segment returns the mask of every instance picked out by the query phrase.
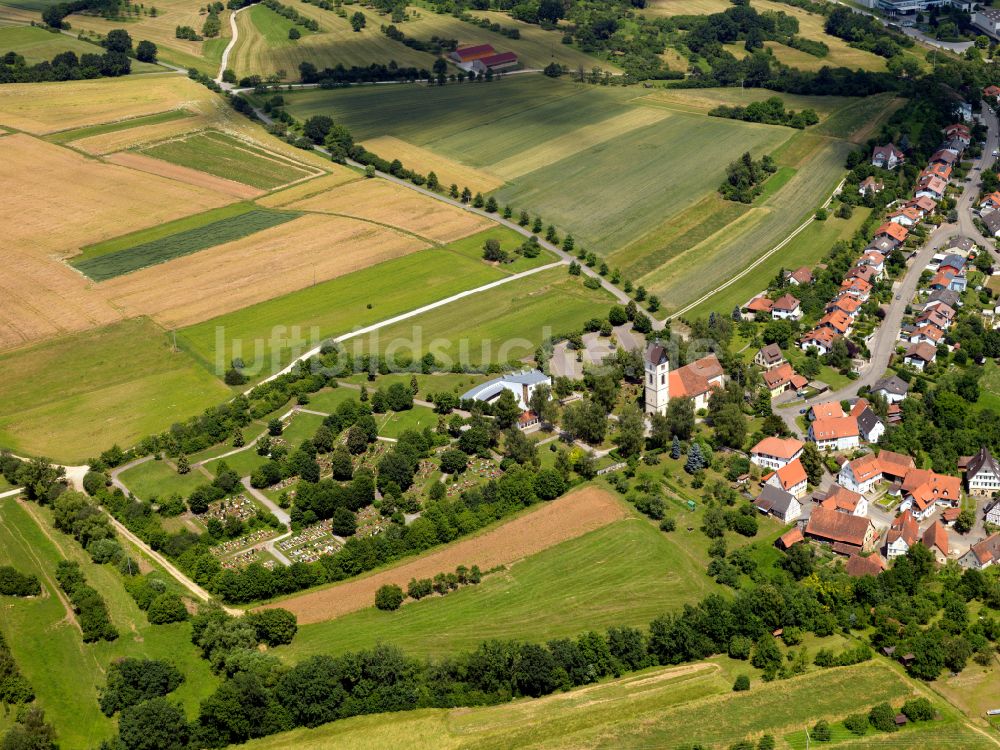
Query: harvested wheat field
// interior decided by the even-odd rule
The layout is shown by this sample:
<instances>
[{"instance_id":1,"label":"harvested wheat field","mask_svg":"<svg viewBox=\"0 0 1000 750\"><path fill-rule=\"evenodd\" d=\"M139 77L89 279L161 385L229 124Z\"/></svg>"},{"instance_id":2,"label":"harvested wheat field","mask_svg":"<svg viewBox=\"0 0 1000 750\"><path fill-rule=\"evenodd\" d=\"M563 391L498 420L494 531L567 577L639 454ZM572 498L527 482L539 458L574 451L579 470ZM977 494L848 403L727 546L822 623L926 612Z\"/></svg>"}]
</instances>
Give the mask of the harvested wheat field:
<instances>
[{"instance_id":1,"label":"harvested wheat field","mask_svg":"<svg viewBox=\"0 0 1000 750\"><path fill-rule=\"evenodd\" d=\"M266 191L242 183L216 176L194 169L174 164L138 153L130 152L121 152L105 157L106 161L189 185L209 189L239 199L250 199L263 195Z\"/></svg>"},{"instance_id":2,"label":"harvested wheat field","mask_svg":"<svg viewBox=\"0 0 1000 750\"><path fill-rule=\"evenodd\" d=\"M149 315L166 328L187 326L330 279L423 249L428 244L412 236L381 226L349 218L320 215L306 215L292 221L216 247L103 282L99 289L127 316Z\"/></svg>"},{"instance_id":3,"label":"harvested wheat field","mask_svg":"<svg viewBox=\"0 0 1000 750\"><path fill-rule=\"evenodd\" d=\"M214 95L205 88L185 77L171 75L113 78L33 84L29 86L18 84L0 85L0 123L36 134L44 134L162 112L209 99Z\"/></svg>"},{"instance_id":4,"label":"harvested wheat field","mask_svg":"<svg viewBox=\"0 0 1000 750\"><path fill-rule=\"evenodd\" d=\"M512 180L524 174L549 165L632 131L658 122L671 116L669 112L641 106L624 113L599 122L594 123L546 140L542 144L525 150L492 166L490 170L508 180Z\"/></svg>"},{"instance_id":5,"label":"harvested wheat field","mask_svg":"<svg viewBox=\"0 0 1000 750\"><path fill-rule=\"evenodd\" d=\"M331 164L327 167L333 170L330 174L320 177L282 189L263 197L255 202L260 205L271 208L281 208L286 207L295 202L318 195L328 190L353 182L363 180L363 176L352 170L336 164Z\"/></svg>"},{"instance_id":6,"label":"harvested wheat field","mask_svg":"<svg viewBox=\"0 0 1000 750\"><path fill-rule=\"evenodd\" d=\"M598 487L585 487L482 534L450 545L393 568L353 581L298 596L265 607L278 606L296 613L300 625L330 620L348 613L371 607L377 589L384 584L395 583L405 588L411 578L431 578L442 571L453 570L459 565L477 565L484 570L511 563L604 526L625 516L625 509L612 494Z\"/></svg>"},{"instance_id":7,"label":"harvested wheat field","mask_svg":"<svg viewBox=\"0 0 1000 750\"><path fill-rule=\"evenodd\" d=\"M212 119L207 115L200 114L194 116L152 124L126 128L96 135L91 135L69 142L73 147L91 154L101 155L140 147L169 138L189 134L206 128Z\"/></svg>"},{"instance_id":8,"label":"harvested wheat field","mask_svg":"<svg viewBox=\"0 0 1000 750\"><path fill-rule=\"evenodd\" d=\"M394 184L382 179L367 179L345 185L288 205L289 209L339 214L368 220L400 228L439 243L447 243L481 231L493 225L488 219L446 204L412 190Z\"/></svg>"},{"instance_id":9,"label":"harvested wheat field","mask_svg":"<svg viewBox=\"0 0 1000 750\"><path fill-rule=\"evenodd\" d=\"M4 227L6 249L21 249L34 255L71 256L82 246L233 202L233 198L213 191L86 158L70 150L21 134L15 134L0 140L0 193L5 197L0 206L0 226Z\"/></svg>"},{"instance_id":10,"label":"harvested wheat field","mask_svg":"<svg viewBox=\"0 0 1000 750\"><path fill-rule=\"evenodd\" d=\"M399 159L405 167L425 175L431 171L435 172L441 184L447 186L453 183L460 188L467 186L474 192L490 192L504 184L504 179L488 171L473 168L432 151L391 136L381 136L363 141L361 146L387 160Z\"/></svg>"}]
</instances>

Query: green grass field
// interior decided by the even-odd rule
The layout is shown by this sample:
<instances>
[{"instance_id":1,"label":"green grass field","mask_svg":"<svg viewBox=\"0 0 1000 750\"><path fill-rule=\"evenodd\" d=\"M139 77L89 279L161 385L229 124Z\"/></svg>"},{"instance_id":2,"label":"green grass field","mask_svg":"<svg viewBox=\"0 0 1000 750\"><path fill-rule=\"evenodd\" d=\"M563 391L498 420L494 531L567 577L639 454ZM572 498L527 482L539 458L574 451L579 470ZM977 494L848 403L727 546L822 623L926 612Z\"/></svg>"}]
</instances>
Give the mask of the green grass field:
<instances>
[{"instance_id":1,"label":"green grass field","mask_svg":"<svg viewBox=\"0 0 1000 750\"><path fill-rule=\"evenodd\" d=\"M236 204L250 209L231 216L119 250L72 261L72 265L95 281L104 281L128 273L242 238L287 222L301 216L300 212L257 208L248 204ZM159 227L153 230L146 230L147 234L163 228Z\"/></svg>"},{"instance_id":2,"label":"green grass field","mask_svg":"<svg viewBox=\"0 0 1000 750\"><path fill-rule=\"evenodd\" d=\"M469 289L503 278L507 273L483 262L450 251L447 246L430 248L231 313L182 330L177 341L214 373L219 362L224 367L233 357L240 356L248 363L258 362L260 369L253 377L263 377L279 369L293 359L293 350L302 353L326 338L346 333L354 328L369 325Z\"/></svg>"},{"instance_id":3,"label":"green grass field","mask_svg":"<svg viewBox=\"0 0 1000 750\"><path fill-rule=\"evenodd\" d=\"M53 33L40 27L20 26L0 27L0 55L12 51L23 56L27 64L31 65L50 60L58 54L65 52L73 52L80 56L84 54L103 54L105 50L97 45L65 34ZM161 66L132 60L132 73L145 73L165 70ZM45 7L46 2L15 5L11 3L5 4L27 10L39 10Z\"/></svg>"},{"instance_id":4,"label":"green grass field","mask_svg":"<svg viewBox=\"0 0 1000 750\"><path fill-rule=\"evenodd\" d=\"M190 641L190 626L186 623L152 627L122 586L119 574L109 567L94 565L73 539L52 530L44 510L31 506L27 510L12 499L0 500L0 564L14 564L20 571L35 573L43 583L43 596L28 600L4 598L0 624L20 668L35 689L38 705L46 711L46 718L57 726L59 746L65 750L89 750L115 733L115 721L102 716L97 706L97 688L105 683L104 671L113 659L128 656L165 659L175 664L187 679L170 697L181 702L191 716L196 712L201 700L214 690L217 681ZM84 644L76 626L57 595L54 572L57 561L66 558L80 561L88 581L105 598L112 620L122 635L117 641ZM46 536L33 514L45 525Z\"/></svg>"},{"instance_id":5,"label":"green grass field","mask_svg":"<svg viewBox=\"0 0 1000 750\"><path fill-rule=\"evenodd\" d=\"M434 429L438 422L438 415L434 413L432 409L415 405L412 409L401 412L391 412L381 415L375 415L381 437L398 438L401 433L407 430L413 430L422 431L426 428Z\"/></svg>"},{"instance_id":6,"label":"green grass field","mask_svg":"<svg viewBox=\"0 0 1000 750\"><path fill-rule=\"evenodd\" d=\"M542 340L556 334L580 329L589 318L606 316L613 299L604 289L591 290L584 287L579 277L568 276L564 267L539 272L533 275L455 302L347 342L346 349L360 353L376 351L384 354L417 358L430 351L447 366L455 362L473 365L484 363L509 362L532 356Z\"/></svg>"},{"instance_id":7,"label":"green grass field","mask_svg":"<svg viewBox=\"0 0 1000 750\"><path fill-rule=\"evenodd\" d=\"M137 498L147 501L154 497L163 498L173 493L186 497L197 487L210 481L204 474L195 469L183 475L177 473L175 469L162 460L151 460L119 474L119 478Z\"/></svg>"},{"instance_id":8,"label":"green grass field","mask_svg":"<svg viewBox=\"0 0 1000 750\"><path fill-rule=\"evenodd\" d=\"M655 616L697 600L717 587L703 572L707 557L685 547L679 534L666 535L644 519L636 517L621 520L580 537L562 543L485 578L481 585L407 604L397 612L389 613L370 608L332 621L302 626L292 645L277 651L296 661L310 654L368 648L380 642L393 643L411 654L440 656L474 648L479 642L492 638L513 638L536 641L573 636L590 629L601 630L618 623L645 627Z\"/></svg>"},{"instance_id":9,"label":"green grass field","mask_svg":"<svg viewBox=\"0 0 1000 750\"><path fill-rule=\"evenodd\" d=\"M254 146L222 133L206 131L194 135L165 142L143 149L141 153L169 162L262 189L269 190L314 175L314 171L277 155L269 154Z\"/></svg>"},{"instance_id":10,"label":"green grass field","mask_svg":"<svg viewBox=\"0 0 1000 750\"><path fill-rule=\"evenodd\" d=\"M847 668L829 669L767 684L755 681L749 692L732 693L732 675L743 667L725 659L714 659L695 668L657 668L609 682L535 700L521 700L494 707L442 710L436 709L348 719L311 730L299 730L245 744L246 750L317 750L331 746L349 750L385 747L403 735L412 750L476 748L480 750L521 747L549 750L614 747L628 749L673 748L683 743L698 742L709 748L725 748L738 741L770 732L781 744L788 734L823 717L837 719L885 700L898 705L915 691L911 683L883 663L871 663ZM944 707L942 720L909 727L896 734L871 736L834 745L838 748L918 748L929 750L996 748L995 741L973 731Z\"/></svg>"},{"instance_id":11,"label":"green grass field","mask_svg":"<svg viewBox=\"0 0 1000 750\"><path fill-rule=\"evenodd\" d=\"M172 352L166 333L146 319L133 319L118 324L62 338L0 355L0 368L5 376L0 384L0 445L30 454L44 455L61 462L76 463L117 443L126 447L145 435L165 429L173 422L182 420L229 396L230 390L183 352Z\"/></svg>"},{"instance_id":12,"label":"green grass field","mask_svg":"<svg viewBox=\"0 0 1000 750\"><path fill-rule=\"evenodd\" d=\"M62 144L94 136L182 119L195 116L186 109L175 109L156 114L131 118L115 122L61 131L44 137L43 139L53 143Z\"/></svg>"}]
</instances>

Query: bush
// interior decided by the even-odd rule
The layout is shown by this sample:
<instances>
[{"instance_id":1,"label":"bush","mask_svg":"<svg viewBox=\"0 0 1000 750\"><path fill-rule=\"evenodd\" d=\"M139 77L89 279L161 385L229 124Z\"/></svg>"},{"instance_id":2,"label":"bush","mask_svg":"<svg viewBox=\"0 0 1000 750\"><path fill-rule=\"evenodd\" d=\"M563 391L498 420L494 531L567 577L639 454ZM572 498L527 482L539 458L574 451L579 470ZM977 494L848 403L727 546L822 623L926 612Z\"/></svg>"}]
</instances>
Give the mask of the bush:
<instances>
[{"instance_id":1,"label":"bush","mask_svg":"<svg viewBox=\"0 0 1000 750\"><path fill-rule=\"evenodd\" d=\"M376 593L375 602L375 606L379 609L385 611L393 611L398 609L402 604L404 597L403 591L398 585L392 584L387 584L380 587Z\"/></svg>"},{"instance_id":2,"label":"bush","mask_svg":"<svg viewBox=\"0 0 1000 750\"><path fill-rule=\"evenodd\" d=\"M895 721L896 713L889 704L883 702L873 707L870 712L868 718L871 725L876 729L883 732L894 732L898 730Z\"/></svg>"},{"instance_id":3,"label":"bush","mask_svg":"<svg viewBox=\"0 0 1000 750\"><path fill-rule=\"evenodd\" d=\"M912 722L925 721L933 720L935 716L934 708L928 699L922 697L906 701L900 711Z\"/></svg>"},{"instance_id":4,"label":"bush","mask_svg":"<svg viewBox=\"0 0 1000 750\"><path fill-rule=\"evenodd\" d=\"M22 597L39 595L41 591L40 583L34 574L22 574L14 568L9 566L0 566L0 595L18 596Z\"/></svg>"},{"instance_id":5,"label":"bush","mask_svg":"<svg viewBox=\"0 0 1000 750\"><path fill-rule=\"evenodd\" d=\"M163 624L188 620L188 613L180 596L175 593L164 593L154 599L147 612L147 618L151 624Z\"/></svg>"},{"instance_id":6,"label":"bush","mask_svg":"<svg viewBox=\"0 0 1000 750\"><path fill-rule=\"evenodd\" d=\"M852 714L845 718L843 722L845 727L851 732L856 735L861 736L867 732L869 724L867 715L862 714Z\"/></svg>"},{"instance_id":7,"label":"bush","mask_svg":"<svg viewBox=\"0 0 1000 750\"><path fill-rule=\"evenodd\" d=\"M256 630L258 640L272 647L291 643L297 631L297 619L295 614L285 609L279 608L271 608L249 613L244 617Z\"/></svg>"},{"instance_id":8,"label":"bush","mask_svg":"<svg viewBox=\"0 0 1000 750\"><path fill-rule=\"evenodd\" d=\"M814 726L810 735L813 740L819 742L829 742L831 739L831 731L828 722L825 720L819 720Z\"/></svg>"},{"instance_id":9,"label":"bush","mask_svg":"<svg viewBox=\"0 0 1000 750\"><path fill-rule=\"evenodd\" d=\"M172 665L164 661L147 659L123 658L112 662L108 669L106 686L100 691L99 705L102 712L107 716L111 716L123 709L153 698L164 696L176 689L184 680L183 674Z\"/></svg>"},{"instance_id":10,"label":"bush","mask_svg":"<svg viewBox=\"0 0 1000 750\"><path fill-rule=\"evenodd\" d=\"M748 675L744 674L740 674L736 679L733 686L733 691L746 691L750 689L750 681Z\"/></svg>"}]
</instances>

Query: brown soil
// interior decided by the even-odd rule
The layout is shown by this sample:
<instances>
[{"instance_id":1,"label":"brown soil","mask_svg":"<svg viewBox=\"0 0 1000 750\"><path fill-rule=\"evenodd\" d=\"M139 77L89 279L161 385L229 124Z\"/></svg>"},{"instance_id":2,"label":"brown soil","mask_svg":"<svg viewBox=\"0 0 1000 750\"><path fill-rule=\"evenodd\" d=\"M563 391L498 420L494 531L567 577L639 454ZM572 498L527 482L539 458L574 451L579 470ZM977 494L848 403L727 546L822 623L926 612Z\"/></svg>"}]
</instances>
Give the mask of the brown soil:
<instances>
[{"instance_id":1,"label":"brown soil","mask_svg":"<svg viewBox=\"0 0 1000 750\"><path fill-rule=\"evenodd\" d=\"M411 578L429 578L444 570L451 570L460 565L477 565L483 570L510 564L560 543L604 526L624 516L625 510L618 500L605 490L595 487L585 487L480 535L453 544L393 568L353 581L316 591L263 607L281 607L297 614L299 624L321 622L372 606L376 590L384 584L395 583L404 587Z\"/></svg>"}]
</instances>

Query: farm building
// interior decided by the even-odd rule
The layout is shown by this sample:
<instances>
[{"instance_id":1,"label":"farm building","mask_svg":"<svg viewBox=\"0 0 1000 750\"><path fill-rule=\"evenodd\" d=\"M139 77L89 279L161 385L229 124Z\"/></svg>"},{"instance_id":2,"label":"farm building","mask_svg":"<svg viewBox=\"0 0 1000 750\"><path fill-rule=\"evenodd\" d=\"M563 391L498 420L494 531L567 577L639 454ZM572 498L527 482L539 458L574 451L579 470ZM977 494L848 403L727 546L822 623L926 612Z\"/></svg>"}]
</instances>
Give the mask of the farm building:
<instances>
[{"instance_id":1,"label":"farm building","mask_svg":"<svg viewBox=\"0 0 1000 750\"><path fill-rule=\"evenodd\" d=\"M477 73L485 73L489 71L495 72L503 72L516 69L519 64L516 53L508 51L476 59L471 64L471 71Z\"/></svg>"},{"instance_id":2,"label":"farm building","mask_svg":"<svg viewBox=\"0 0 1000 750\"><path fill-rule=\"evenodd\" d=\"M459 64L460 67L470 66L473 61L483 58L489 57L496 54L496 50L490 44L481 44L472 46L460 47L451 52L449 56L452 61Z\"/></svg>"},{"instance_id":3,"label":"farm building","mask_svg":"<svg viewBox=\"0 0 1000 750\"><path fill-rule=\"evenodd\" d=\"M866 556L855 554L850 557L846 565L846 572L853 577L861 577L865 575L877 576L886 570L886 564L882 557L877 552Z\"/></svg>"},{"instance_id":4,"label":"farm building","mask_svg":"<svg viewBox=\"0 0 1000 750\"><path fill-rule=\"evenodd\" d=\"M530 370L519 373L508 374L479 385L463 394L462 400L473 400L491 403L497 399L505 389L512 392L521 408L527 410L530 398L535 389L541 385L551 386L551 378L538 370Z\"/></svg>"},{"instance_id":5,"label":"farm building","mask_svg":"<svg viewBox=\"0 0 1000 750\"><path fill-rule=\"evenodd\" d=\"M876 537L874 526L868 518L839 512L820 507L814 509L805 530L805 534L820 541L831 543L835 551L848 554L871 549Z\"/></svg>"}]
</instances>

